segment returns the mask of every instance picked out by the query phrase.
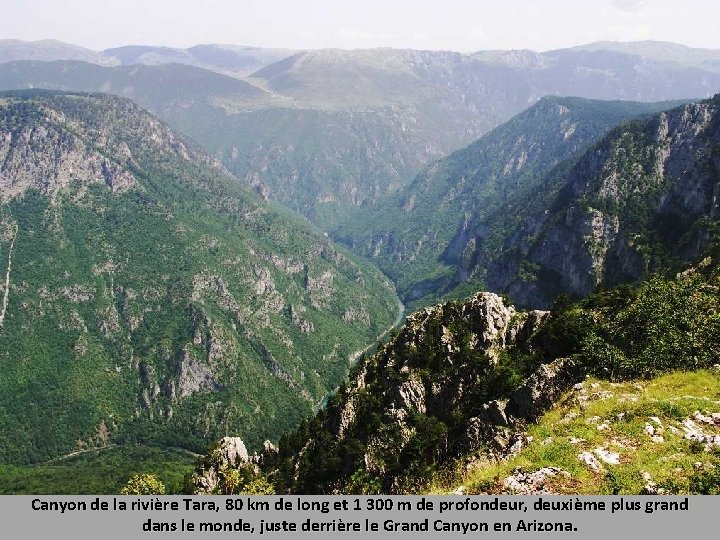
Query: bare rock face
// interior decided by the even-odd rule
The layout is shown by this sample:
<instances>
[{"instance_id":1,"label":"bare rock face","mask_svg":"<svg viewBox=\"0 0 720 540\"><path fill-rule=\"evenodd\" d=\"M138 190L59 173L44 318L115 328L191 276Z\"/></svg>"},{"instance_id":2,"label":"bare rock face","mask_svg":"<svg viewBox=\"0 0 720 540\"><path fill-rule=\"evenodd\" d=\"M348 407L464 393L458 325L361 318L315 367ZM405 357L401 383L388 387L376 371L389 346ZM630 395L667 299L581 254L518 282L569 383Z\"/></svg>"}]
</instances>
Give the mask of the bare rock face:
<instances>
[{"instance_id":1,"label":"bare rock face","mask_svg":"<svg viewBox=\"0 0 720 540\"><path fill-rule=\"evenodd\" d=\"M290 314L292 323L297 327L304 333L310 333L315 331L314 324L310 321L304 318L303 318L302 314L307 310L303 307L296 307L291 304L289 307Z\"/></svg>"},{"instance_id":2,"label":"bare rock face","mask_svg":"<svg viewBox=\"0 0 720 540\"><path fill-rule=\"evenodd\" d=\"M178 374L177 378L174 382L174 397L181 398L200 392L213 392L222 388L222 384L217 381L215 376L211 369L208 365L201 363L195 358L185 348L182 353L178 366Z\"/></svg>"},{"instance_id":3,"label":"bare rock face","mask_svg":"<svg viewBox=\"0 0 720 540\"><path fill-rule=\"evenodd\" d=\"M426 412L425 388L419 379L412 379L402 384L398 390L399 398L399 404L400 408L410 411L414 411L422 413Z\"/></svg>"},{"instance_id":4,"label":"bare rock face","mask_svg":"<svg viewBox=\"0 0 720 540\"><path fill-rule=\"evenodd\" d=\"M237 437L224 437L212 452L205 457L198 470L191 478L191 482L194 488L194 493L199 494L209 494L215 491L219 482L219 477L225 470L235 468L251 462L251 457L250 457L243 441Z\"/></svg>"},{"instance_id":5,"label":"bare rock face","mask_svg":"<svg viewBox=\"0 0 720 540\"><path fill-rule=\"evenodd\" d=\"M85 185L94 184L104 184L114 192L122 192L134 187L139 187L134 176L117 162L105 156L88 144L64 129L62 125L49 116L37 120L36 125L15 132L0 129L0 190L6 198L22 195L28 188L36 188L46 194L54 194L58 189L68 186L74 181L78 181Z\"/></svg>"},{"instance_id":6,"label":"bare rock face","mask_svg":"<svg viewBox=\"0 0 720 540\"><path fill-rule=\"evenodd\" d=\"M338 439L342 440L347 430L355 421L356 412L355 407L355 399L350 398L345 404L344 407L340 410L337 425L333 430L337 435Z\"/></svg>"},{"instance_id":7,"label":"bare rock face","mask_svg":"<svg viewBox=\"0 0 720 540\"><path fill-rule=\"evenodd\" d=\"M483 404L483 412L482 416L486 421L495 425L504 426L508 425L508 419L506 415L506 402L502 402L494 400L487 403Z\"/></svg>"},{"instance_id":8,"label":"bare rock face","mask_svg":"<svg viewBox=\"0 0 720 540\"><path fill-rule=\"evenodd\" d=\"M716 97L711 100L686 105L613 132L594 149L587 152L569 172L558 203L562 205L559 210L528 218L523 235L530 240L527 245L517 244L527 259L540 266L551 279L530 281L515 278L510 284L508 267L489 268L488 282L496 289L508 291L516 301L529 305L549 305L555 293L564 292L583 297L600 286L633 281L646 275L663 262L649 254L657 238L661 238L673 255L687 261L695 260L707 247L712 236L707 224L717 218L720 206L720 184L715 173L716 158L712 152L718 136L720 100ZM621 209L626 206L645 209L652 218L649 223L673 223L670 229L650 224L644 229L637 226L632 217Z\"/></svg>"},{"instance_id":9,"label":"bare rock face","mask_svg":"<svg viewBox=\"0 0 720 540\"><path fill-rule=\"evenodd\" d=\"M473 417L468 421L465 433L465 448L470 452L482 451L490 460L500 460L505 459L516 454L525 447L528 441L524 432L510 424L503 425L495 424L490 419L479 417Z\"/></svg>"},{"instance_id":10,"label":"bare rock face","mask_svg":"<svg viewBox=\"0 0 720 540\"><path fill-rule=\"evenodd\" d=\"M463 316L470 316L475 319L480 319L484 324L480 336L482 340L480 343L486 347L501 346L505 345L505 335L512 318L516 312L513 306L508 306L501 297L494 293L482 292L477 294L471 299L469 303L463 305Z\"/></svg>"},{"instance_id":11,"label":"bare rock face","mask_svg":"<svg viewBox=\"0 0 720 540\"><path fill-rule=\"evenodd\" d=\"M272 454L276 454L279 452L279 448L270 441L269 440L265 440L263 444L263 448L265 453Z\"/></svg>"},{"instance_id":12,"label":"bare rock face","mask_svg":"<svg viewBox=\"0 0 720 540\"><path fill-rule=\"evenodd\" d=\"M559 397L582 379L582 372L571 359L559 359L551 363L540 366L524 385L514 392L508 404L507 411L512 415L519 418L530 420L536 420L555 403Z\"/></svg>"},{"instance_id":13,"label":"bare rock face","mask_svg":"<svg viewBox=\"0 0 720 540\"><path fill-rule=\"evenodd\" d=\"M235 466L241 463L245 463L249 461L249 455L244 443L239 437L224 437L221 441L218 449L222 460L222 464L230 466Z\"/></svg>"}]
</instances>

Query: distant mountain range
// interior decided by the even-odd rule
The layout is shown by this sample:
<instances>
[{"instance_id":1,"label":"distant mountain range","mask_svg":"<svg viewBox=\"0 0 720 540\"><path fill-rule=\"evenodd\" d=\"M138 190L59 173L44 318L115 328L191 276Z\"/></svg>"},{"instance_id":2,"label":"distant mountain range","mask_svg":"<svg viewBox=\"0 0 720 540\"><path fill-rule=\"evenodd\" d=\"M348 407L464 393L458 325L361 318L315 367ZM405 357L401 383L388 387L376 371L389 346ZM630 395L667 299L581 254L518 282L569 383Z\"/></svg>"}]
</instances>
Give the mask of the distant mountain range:
<instances>
[{"instance_id":1,"label":"distant mountain range","mask_svg":"<svg viewBox=\"0 0 720 540\"><path fill-rule=\"evenodd\" d=\"M55 40L27 41L7 39L0 41L0 62L23 60L52 61L59 60L74 60L109 66L138 64L151 65L160 65L175 63L200 67L237 77L246 76L268 65L291 55L295 52L290 50L214 44L198 45L185 49L159 46L131 45L97 51Z\"/></svg>"},{"instance_id":2,"label":"distant mountain range","mask_svg":"<svg viewBox=\"0 0 720 540\"><path fill-rule=\"evenodd\" d=\"M158 65L172 63L187 64L237 76L247 76L269 65L304 51L281 48L271 48L226 44L200 44L186 48L146 45L127 45L98 51L52 39L29 41L13 39L0 39L0 63L21 60L53 61L58 60L78 60L104 65L130 65L135 64ZM720 51L715 49L694 48L675 43L646 40L648 41L625 42L601 41L575 47L541 53L529 50L503 50L479 51L468 55L514 67L527 66L548 66L564 51L603 51L614 52L662 62L670 62L716 72L720 71Z\"/></svg>"},{"instance_id":3,"label":"distant mountain range","mask_svg":"<svg viewBox=\"0 0 720 540\"><path fill-rule=\"evenodd\" d=\"M262 195L302 213L328 232L343 224L351 208L375 204L409 183L424 166L473 141L547 95L650 101L709 97L720 89L720 76L716 61L720 53L661 43L601 43L543 53L527 51L490 51L465 54L448 52L383 49L349 51L325 50L298 52L208 45L183 49L131 46L96 53L56 42L26 43L6 40L0 48L0 89L43 87L66 90L110 92L134 99L216 155L237 176L255 187Z\"/></svg>"},{"instance_id":4,"label":"distant mountain range","mask_svg":"<svg viewBox=\"0 0 720 540\"><path fill-rule=\"evenodd\" d=\"M5 62L23 60L50 61L63 60L75 60L89 62L104 65L112 65L113 61L103 58L102 53L78 46L51 39L35 41L27 41L12 39L1 39L0 44L0 62Z\"/></svg>"}]
</instances>

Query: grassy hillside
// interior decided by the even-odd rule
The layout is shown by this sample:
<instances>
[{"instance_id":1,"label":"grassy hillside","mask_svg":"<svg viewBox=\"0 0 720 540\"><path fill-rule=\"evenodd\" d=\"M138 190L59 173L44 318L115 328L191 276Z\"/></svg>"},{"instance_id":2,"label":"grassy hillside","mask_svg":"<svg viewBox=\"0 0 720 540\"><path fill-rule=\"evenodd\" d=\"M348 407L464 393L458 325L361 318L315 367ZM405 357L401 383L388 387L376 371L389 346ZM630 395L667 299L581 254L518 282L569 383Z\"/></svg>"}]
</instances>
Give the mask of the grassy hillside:
<instances>
[{"instance_id":1,"label":"grassy hillside","mask_svg":"<svg viewBox=\"0 0 720 540\"><path fill-rule=\"evenodd\" d=\"M720 373L716 370L700 370L692 372L674 372L649 380L615 383L590 377L578 388L567 393L554 408L528 429L529 445L509 460L489 465L468 460L459 474L464 476L461 481L466 493L513 493L513 485L505 479L518 477L518 469L530 474L545 467L560 469L533 488L559 494L638 494L649 488L675 494L720 494L720 454L718 447L687 437L693 425L704 435L713 436L720 434L720 423L714 423L711 415L720 412ZM711 418L710 424L698 419Z\"/></svg>"}]
</instances>

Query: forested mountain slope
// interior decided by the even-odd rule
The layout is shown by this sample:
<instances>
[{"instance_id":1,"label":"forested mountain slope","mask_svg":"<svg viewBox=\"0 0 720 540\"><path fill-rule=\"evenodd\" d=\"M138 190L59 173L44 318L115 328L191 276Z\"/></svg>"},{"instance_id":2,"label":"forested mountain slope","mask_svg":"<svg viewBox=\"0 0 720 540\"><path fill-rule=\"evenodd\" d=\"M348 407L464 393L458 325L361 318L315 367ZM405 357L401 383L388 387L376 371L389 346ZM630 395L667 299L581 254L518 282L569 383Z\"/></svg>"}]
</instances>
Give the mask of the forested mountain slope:
<instances>
[{"instance_id":1,"label":"forested mountain slope","mask_svg":"<svg viewBox=\"0 0 720 540\"><path fill-rule=\"evenodd\" d=\"M345 376L352 353L372 342L396 317L397 305L392 288L378 272L352 258L302 221L265 203L215 161L131 101L105 95L67 94L35 91L0 95L0 254L2 281L0 300L0 357L3 363L0 391L0 460L18 463L43 461L71 451L131 441L203 450L208 441L228 433L242 433L252 446L276 437L300 421Z\"/></svg>"},{"instance_id":2,"label":"forested mountain slope","mask_svg":"<svg viewBox=\"0 0 720 540\"><path fill-rule=\"evenodd\" d=\"M632 118L671 107L672 103L611 102L573 98L547 97L467 147L433 164L415 178L411 184L372 207L361 208L335 233L337 238L350 245L359 253L375 261L397 284L400 294L411 302L428 295L424 302L457 286L470 274L476 239L473 231L482 230L487 237L513 234L507 223L525 219L523 203L546 191L546 176L562 163L575 159L615 126ZM488 258L500 254L499 246L497 242L481 247Z\"/></svg>"}]
</instances>

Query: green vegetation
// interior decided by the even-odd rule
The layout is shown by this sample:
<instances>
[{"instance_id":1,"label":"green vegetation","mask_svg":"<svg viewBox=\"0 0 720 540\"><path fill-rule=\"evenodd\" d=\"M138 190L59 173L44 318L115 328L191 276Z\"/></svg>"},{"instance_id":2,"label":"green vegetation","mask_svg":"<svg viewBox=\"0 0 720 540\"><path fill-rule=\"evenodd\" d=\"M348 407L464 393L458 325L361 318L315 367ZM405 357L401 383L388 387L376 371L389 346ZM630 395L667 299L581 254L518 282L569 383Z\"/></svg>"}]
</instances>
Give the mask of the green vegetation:
<instances>
[{"instance_id":1,"label":"green vegetation","mask_svg":"<svg viewBox=\"0 0 720 540\"><path fill-rule=\"evenodd\" d=\"M0 131L22 142L35 133L32 145L15 144L5 160L3 173L20 178L47 178L12 196L5 194L0 210L0 270L4 275L12 259L8 308L0 335L3 376L0 380L0 462L19 464L40 463L75 450L133 443L204 451L208 443L227 434L241 435L252 449L294 427L346 375L350 355L374 341L395 319L396 299L384 276L336 246L303 221L260 201L249 189L149 114L125 100L105 96L28 92L4 94L10 105L0 109ZM26 174L30 166L45 167L45 176ZM81 163L97 164L97 172L82 169Z\"/></svg>"},{"instance_id":2,"label":"green vegetation","mask_svg":"<svg viewBox=\"0 0 720 540\"><path fill-rule=\"evenodd\" d=\"M140 474L132 477L122 489L120 494L127 495L163 495L166 493L166 489L164 485L155 475L149 474Z\"/></svg>"},{"instance_id":3,"label":"green vegetation","mask_svg":"<svg viewBox=\"0 0 720 540\"><path fill-rule=\"evenodd\" d=\"M134 476L151 475L164 485L167 493L181 493L184 487L184 478L192 469L196 461L195 455L180 449L166 449L137 445L126 445L88 450L43 464L19 466L15 465L0 465L0 494L118 494Z\"/></svg>"},{"instance_id":4,"label":"green vegetation","mask_svg":"<svg viewBox=\"0 0 720 540\"><path fill-rule=\"evenodd\" d=\"M549 316L537 320L533 314L506 312L495 296L479 296L466 303L447 303L415 313L384 347L357 367L325 409L280 440L280 454L264 455L263 470L279 492L322 493L338 491L363 493L436 491L456 485L464 478L474 491L501 490L500 479L515 467L535 470L543 466L560 467L571 475L554 478L551 488L565 492L602 493L609 492L640 493L643 469L661 486L672 482L674 466L688 473L697 468L699 443L685 439L680 423L696 414L715 414L720 393L720 377L711 369L720 354L720 267L709 257L673 279L655 277L642 284L603 290L574 305L563 296ZM582 385L593 394L582 403L570 396L528 430L533 444L512 460L488 467L485 456L498 440L513 436L502 429L471 434L475 419L493 417L493 400L506 400L538 367L562 358L574 366L575 380L593 376ZM612 451L626 447L624 464L597 475L577 459L580 452L605 444ZM708 464L669 491L713 492L716 485L711 466L718 465L717 454L705 455ZM657 417L670 433L657 449L643 430L650 417ZM516 336L502 345L485 337L505 317L510 317L501 335ZM608 432L596 428L604 419L612 423ZM658 448L669 461L656 462ZM468 443L474 437L480 437L481 443ZM579 446L570 439L583 439ZM490 429L481 422L479 429Z\"/></svg>"},{"instance_id":5,"label":"green vegetation","mask_svg":"<svg viewBox=\"0 0 720 540\"><path fill-rule=\"evenodd\" d=\"M709 367L716 363L720 349L720 308L718 301L720 275L709 257L697 267L672 280L654 277L636 288L620 287L600 292L574 306L562 307L554 312L554 316L540 332L539 337L551 355L577 357L588 372L612 380L647 378L672 370L695 370Z\"/></svg>"},{"instance_id":6,"label":"green vegetation","mask_svg":"<svg viewBox=\"0 0 720 540\"><path fill-rule=\"evenodd\" d=\"M650 480L672 493L716 494L719 486L717 471L720 466L720 452L705 452L700 444L684 437L683 421L692 418L696 411L707 414L717 412L720 395L720 377L717 372L699 370L692 372L678 372L662 375L650 381L617 383L591 377L583 383L589 395L589 401L578 402L578 391L570 391L556 407L527 429L532 442L516 456L507 461L478 468L461 480L470 492L496 492L503 489L502 479L512 475L517 468L532 471L545 467L556 467L571 474L552 477L545 487L555 493L568 494L640 494ZM580 460L579 455L584 452L593 452L597 447L619 454L619 465L604 464L603 469L595 471ZM653 438L646 430L648 425L662 438ZM433 490L442 491L442 486L437 485ZM606 430L597 428L607 424Z\"/></svg>"}]
</instances>

